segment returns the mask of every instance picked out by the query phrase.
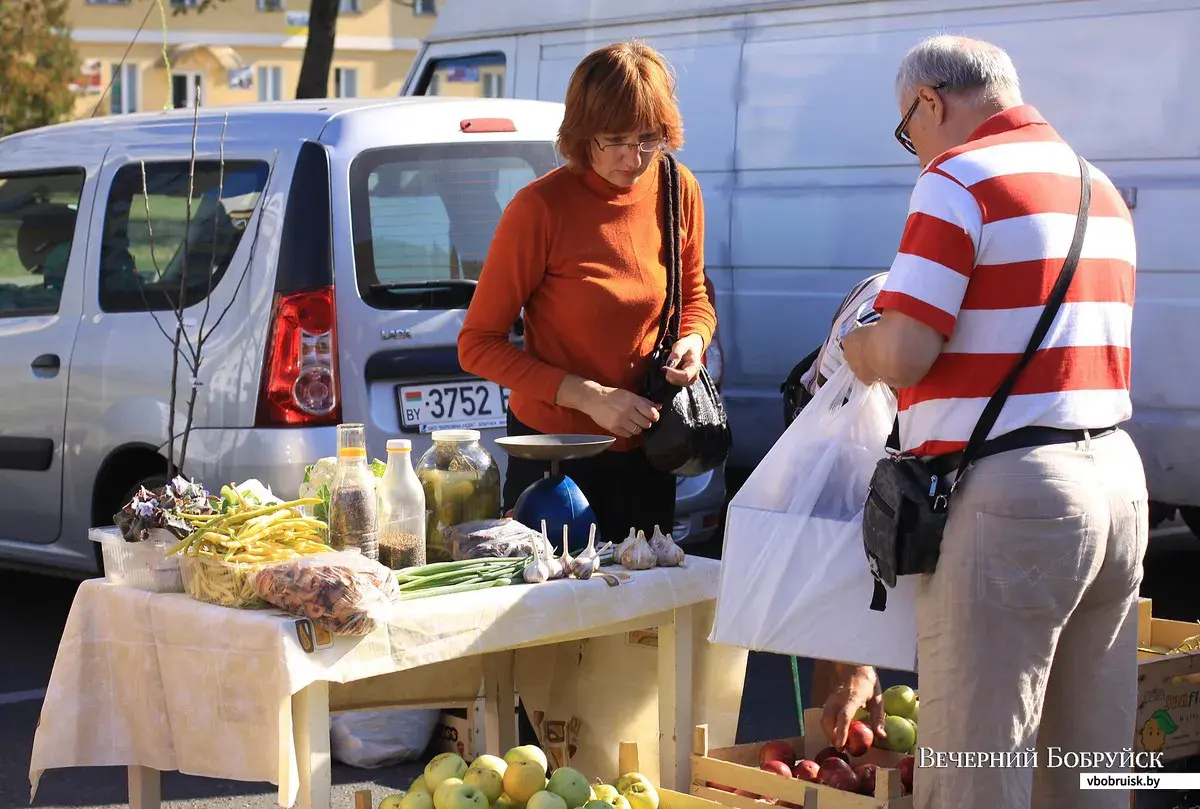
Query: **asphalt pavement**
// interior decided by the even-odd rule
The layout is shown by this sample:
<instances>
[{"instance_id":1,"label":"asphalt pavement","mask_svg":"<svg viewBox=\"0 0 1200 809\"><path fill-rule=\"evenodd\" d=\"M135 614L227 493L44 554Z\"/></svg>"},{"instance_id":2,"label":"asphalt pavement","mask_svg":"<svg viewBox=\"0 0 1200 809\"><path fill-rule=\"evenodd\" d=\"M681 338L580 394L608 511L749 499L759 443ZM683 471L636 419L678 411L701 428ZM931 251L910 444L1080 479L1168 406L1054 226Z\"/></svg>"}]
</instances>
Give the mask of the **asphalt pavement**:
<instances>
[{"instance_id":1,"label":"asphalt pavement","mask_svg":"<svg viewBox=\"0 0 1200 809\"><path fill-rule=\"evenodd\" d=\"M0 614L7 615L7 653L0 653L0 809L29 806L28 768L35 729L59 640L78 583L23 573L0 572ZM1155 615L1182 620L1200 620L1200 601L1193 574L1200 566L1200 540L1180 528L1155 531L1147 557L1143 594L1155 600ZM787 657L753 653L749 662L737 741L760 741L795 734L797 725L790 668ZM118 766L51 771L44 774L33 807L113 809L127 805L126 771ZM163 776L163 804L171 809L269 809L277 806L273 785L214 780L168 773ZM376 805L383 797L406 787L421 768L419 763L372 770L360 769L334 764L334 807L352 808L355 790L371 789ZM812 663L802 660L801 681L807 705ZM910 674L884 672L885 685L900 682L914 683Z\"/></svg>"}]
</instances>

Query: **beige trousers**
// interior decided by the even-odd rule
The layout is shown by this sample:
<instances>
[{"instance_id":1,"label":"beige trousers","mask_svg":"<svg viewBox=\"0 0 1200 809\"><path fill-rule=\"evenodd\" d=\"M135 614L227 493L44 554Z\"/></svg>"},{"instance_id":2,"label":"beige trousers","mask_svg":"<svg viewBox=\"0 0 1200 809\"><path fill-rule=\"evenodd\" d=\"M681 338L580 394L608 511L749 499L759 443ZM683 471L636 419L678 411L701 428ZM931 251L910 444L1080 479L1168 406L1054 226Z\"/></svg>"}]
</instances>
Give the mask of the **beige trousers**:
<instances>
[{"instance_id":1,"label":"beige trousers","mask_svg":"<svg viewBox=\"0 0 1200 809\"><path fill-rule=\"evenodd\" d=\"M921 577L917 607L919 687L918 746L935 751L918 757L913 796L916 809L1129 809L1129 793L1115 790L1079 790L1079 769L1049 766L1067 752L1117 753L1133 744L1137 698L1136 608L1148 535L1147 491L1140 457L1127 433L1119 432L1085 442L1014 451L982 459L968 473L952 504L936 573ZM1037 749L1036 766L1020 766L1016 753Z\"/></svg>"}]
</instances>

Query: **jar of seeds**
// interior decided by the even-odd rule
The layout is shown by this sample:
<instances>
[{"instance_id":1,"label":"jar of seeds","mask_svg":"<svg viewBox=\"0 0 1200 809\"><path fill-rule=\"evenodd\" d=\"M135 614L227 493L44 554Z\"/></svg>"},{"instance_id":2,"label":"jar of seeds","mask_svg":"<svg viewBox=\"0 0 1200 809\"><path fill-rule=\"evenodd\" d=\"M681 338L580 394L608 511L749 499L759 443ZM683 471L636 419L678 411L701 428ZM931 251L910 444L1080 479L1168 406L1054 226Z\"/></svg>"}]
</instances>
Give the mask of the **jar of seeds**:
<instances>
[{"instance_id":1,"label":"jar of seeds","mask_svg":"<svg viewBox=\"0 0 1200 809\"><path fill-rule=\"evenodd\" d=\"M367 464L364 424L340 424L338 428L338 468L330 494L329 515L329 544L336 550L358 549L371 560L378 560L378 525L376 479Z\"/></svg>"}]
</instances>

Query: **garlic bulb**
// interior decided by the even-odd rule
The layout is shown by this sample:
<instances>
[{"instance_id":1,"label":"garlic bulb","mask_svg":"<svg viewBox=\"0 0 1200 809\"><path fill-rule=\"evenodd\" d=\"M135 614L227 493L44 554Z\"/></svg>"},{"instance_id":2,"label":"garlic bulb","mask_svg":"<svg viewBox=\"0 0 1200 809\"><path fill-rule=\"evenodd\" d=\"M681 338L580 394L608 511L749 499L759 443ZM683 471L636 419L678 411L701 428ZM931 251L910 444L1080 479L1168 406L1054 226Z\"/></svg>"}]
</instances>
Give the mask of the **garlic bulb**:
<instances>
[{"instance_id":1,"label":"garlic bulb","mask_svg":"<svg viewBox=\"0 0 1200 809\"><path fill-rule=\"evenodd\" d=\"M569 526L563 525L562 553L558 559L553 560L552 567L553 567L552 578L562 578L569 577L572 573L574 561L569 553Z\"/></svg>"},{"instance_id":2,"label":"garlic bulb","mask_svg":"<svg viewBox=\"0 0 1200 809\"><path fill-rule=\"evenodd\" d=\"M548 578L552 580L562 578L567 574L566 566L561 558L555 558L553 552L553 546L549 543L546 522L544 519L541 523L542 532L542 536L545 541L545 547L549 549L549 558L545 559L549 574Z\"/></svg>"},{"instance_id":3,"label":"garlic bulb","mask_svg":"<svg viewBox=\"0 0 1200 809\"><path fill-rule=\"evenodd\" d=\"M639 530L633 543L622 543L626 545L621 552L619 559L622 566L630 570L643 570L655 567L657 562L654 551L650 546L643 532Z\"/></svg>"},{"instance_id":4,"label":"garlic bulb","mask_svg":"<svg viewBox=\"0 0 1200 809\"><path fill-rule=\"evenodd\" d=\"M595 539L597 527L595 523L591 523L589 534L589 543L583 552L572 561L571 572L577 579L586 580L599 568L599 558L595 546Z\"/></svg>"},{"instance_id":5,"label":"garlic bulb","mask_svg":"<svg viewBox=\"0 0 1200 809\"><path fill-rule=\"evenodd\" d=\"M615 562L619 563L622 554L627 548L635 543L637 538L637 532L635 528L631 528L628 535L618 546L613 549L612 557Z\"/></svg>"},{"instance_id":6,"label":"garlic bulb","mask_svg":"<svg viewBox=\"0 0 1200 809\"><path fill-rule=\"evenodd\" d=\"M650 546L654 552L657 564L661 566L679 566L684 562L685 554L682 548L674 542L670 534L663 534L659 526L655 525L654 533L650 541Z\"/></svg>"},{"instance_id":7,"label":"garlic bulb","mask_svg":"<svg viewBox=\"0 0 1200 809\"><path fill-rule=\"evenodd\" d=\"M550 577L551 570L548 564L542 557L542 550L540 544L534 542L534 557L526 566L523 571L523 580L527 583L541 583L547 581Z\"/></svg>"}]
</instances>

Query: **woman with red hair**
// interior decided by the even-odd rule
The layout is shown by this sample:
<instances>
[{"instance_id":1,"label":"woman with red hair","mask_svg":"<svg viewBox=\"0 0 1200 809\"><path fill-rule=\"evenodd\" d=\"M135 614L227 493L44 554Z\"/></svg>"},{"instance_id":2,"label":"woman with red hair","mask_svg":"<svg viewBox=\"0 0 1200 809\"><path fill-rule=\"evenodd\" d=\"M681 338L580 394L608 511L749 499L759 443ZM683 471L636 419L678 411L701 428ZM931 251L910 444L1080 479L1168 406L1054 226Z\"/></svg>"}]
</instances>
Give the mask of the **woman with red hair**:
<instances>
[{"instance_id":1,"label":"woman with red hair","mask_svg":"<svg viewBox=\"0 0 1200 809\"><path fill-rule=\"evenodd\" d=\"M518 191L500 220L458 340L460 362L464 370L511 389L508 434L606 434L617 438L609 451L593 458L563 463L561 471L577 482L596 514L600 536L617 541L634 528L650 533L657 524L667 531L674 521L675 477L651 467L641 447L642 434L658 420L657 406L644 396L667 290L662 155L683 145L683 127L671 74L662 56L642 43L618 43L592 52L576 67L568 87L557 146L567 163ZM700 189L693 175L680 165L682 296L680 331L665 372L670 383L683 386L695 380L716 326L716 314L705 288L703 251L704 217ZM528 485L544 476L546 464L510 457L504 489L506 511ZM524 350L509 342L510 328L523 310L525 329Z\"/></svg>"}]
</instances>

